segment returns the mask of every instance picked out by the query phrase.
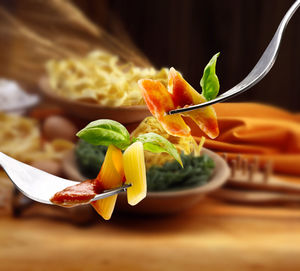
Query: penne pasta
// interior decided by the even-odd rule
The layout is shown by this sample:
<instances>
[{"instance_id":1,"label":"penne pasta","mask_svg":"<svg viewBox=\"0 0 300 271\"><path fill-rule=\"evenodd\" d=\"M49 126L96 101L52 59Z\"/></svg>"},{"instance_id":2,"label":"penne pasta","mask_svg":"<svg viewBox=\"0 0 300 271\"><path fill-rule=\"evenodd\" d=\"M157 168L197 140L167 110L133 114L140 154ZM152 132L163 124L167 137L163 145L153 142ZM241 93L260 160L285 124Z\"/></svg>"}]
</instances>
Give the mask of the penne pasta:
<instances>
[{"instance_id":1,"label":"penne pasta","mask_svg":"<svg viewBox=\"0 0 300 271\"><path fill-rule=\"evenodd\" d=\"M126 150L123 155L124 166L124 170L126 179L125 183L133 185L127 189L127 200L130 205L135 205L139 202L146 197L147 190L146 175L146 171L144 159L144 153L143 144L140 142L136 142L129 146Z\"/></svg>"},{"instance_id":2,"label":"penne pasta","mask_svg":"<svg viewBox=\"0 0 300 271\"><path fill-rule=\"evenodd\" d=\"M122 155L122 151L112 145L111 144L108 148L103 164L99 173L96 179L96 181L102 189L109 189L120 186L122 185L124 176L123 161ZM91 204L95 209L104 219L109 220L113 212L115 204L117 199L117 195L114 195L107 198L101 199L97 201L92 202Z\"/></svg>"}]
</instances>

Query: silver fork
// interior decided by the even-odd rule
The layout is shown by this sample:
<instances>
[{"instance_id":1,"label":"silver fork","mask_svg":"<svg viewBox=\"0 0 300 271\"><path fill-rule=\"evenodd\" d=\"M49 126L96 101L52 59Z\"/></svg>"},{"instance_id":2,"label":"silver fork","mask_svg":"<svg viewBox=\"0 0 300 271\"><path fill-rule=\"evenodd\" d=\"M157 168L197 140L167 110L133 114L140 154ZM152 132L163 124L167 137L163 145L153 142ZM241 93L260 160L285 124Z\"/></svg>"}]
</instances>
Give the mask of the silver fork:
<instances>
[{"instance_id":1,"label":"silver fork","mask_svg":"<svg viewBox=\"0 0 300 271\"><path fill-rule=\"evenodd\" d=\"M79 182L74 181L58 177L33 167L23 163L4 154L5 153L0 152L0 164L7 174L10 179L21 192L28 197L33 200L46 204L53 204L50 199L55 193L60 191L70 186L78 184ZM102 193L95 196L91 201L93 201L111 196L127 190L127 188L131 186L131 184L127 184L120 187L110 190L106 190Z\"/></svg>"},{"instance_id":2,"label":"silver fork","mask_svg":"<svg viewBox=\"0 0 300 271\"><path fill-rule=\"evenodd\" d=\"M168 114L173 114L185 112L190 111L197 109L220 102L224 101L237 95L247 90L256 84L269 72L273 65L276 59L284 31L289 21L297 9L300 5L300 0L296 0L284 16L271 41L256 65L244 80L229 90L225 92L216 98L206 102L199 104L183 108L181 108L169 111Z\"/></svg>"}]
</instances>

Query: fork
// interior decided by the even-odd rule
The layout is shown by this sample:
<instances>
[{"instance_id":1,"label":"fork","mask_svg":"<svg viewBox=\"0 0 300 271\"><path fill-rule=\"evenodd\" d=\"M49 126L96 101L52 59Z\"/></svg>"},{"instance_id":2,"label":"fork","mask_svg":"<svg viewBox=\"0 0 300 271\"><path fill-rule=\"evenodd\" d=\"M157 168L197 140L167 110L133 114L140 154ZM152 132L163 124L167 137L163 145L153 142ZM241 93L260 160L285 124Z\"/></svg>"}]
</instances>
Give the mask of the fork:
<instances>
[{"instance_id":1,"label":"fork","mask_svg":"<svg viewBox=\"0 0 300 271\"><path fill-rule=\"evenodd\" d=\"M244 80L229 90L225 92L216 98L203 103L187 107L177 109L169 111L168 114L173 114L185 112L190 111L197 109L220 102L222 102L239 94L247 90L256 84L269 72L273 65L276 59L284 31L289 21L296 11L300 5L300 0L296 0L287 12L280 23L271 41L256 65Z\"/></svg>"},{"instance_id":2,"label":"fork","mask_svg":"<svg viewBox=\"0 0 300 271\"><path fill-rule=\"evenodd\" d=\"M28 165L0 152L0 164L10 179L14 184L24 195L33 200L41 203L54 205L50 200L50 199L54 194L70 186L78 184L79 182L74 181L58 177ZM119 193L127 190L127 188L131 186L131 184L127 184L120 187L110 190L106 190L101 193L96 195L90 202L84 203L87 204L93 201L108 197Z\"/></svg>"}]
</instances>

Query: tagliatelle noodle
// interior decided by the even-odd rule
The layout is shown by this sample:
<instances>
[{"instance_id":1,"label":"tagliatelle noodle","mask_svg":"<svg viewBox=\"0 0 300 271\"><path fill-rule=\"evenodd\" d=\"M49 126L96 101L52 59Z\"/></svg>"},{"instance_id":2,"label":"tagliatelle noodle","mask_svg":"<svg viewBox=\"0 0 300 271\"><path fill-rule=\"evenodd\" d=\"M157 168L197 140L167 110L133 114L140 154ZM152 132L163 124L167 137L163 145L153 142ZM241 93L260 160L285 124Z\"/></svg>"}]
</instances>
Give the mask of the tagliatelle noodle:
<instances>
[{"instance_id":1,"label":"tagliatelle noodle","mask_svg":"<svg viewBox=\"0 0 300 271\"><path fill-rule=\"evenodd\" d=\"M73 143L62 139L57 139L50 142L42 142L41 136L38 124L35 120L28 118L15 115L0 113L0 151L21 161L27 163L42 160L53 160L60 161L67 150L73 149Z\"/></svg>"},{"instance_id":2,"label":"tagliatelle noodle","mask_svg":"<svg viewBox=\"0 0 300 271\"><path fill-rule=\"evenodd\" d=\"M136 137L141 134L153 132L158 134L164 137L168 140L173 144L174 144L179 153L183 152L185 154L189 154L193 151L194 147L194 141L192 137L176 137L171 135L167 133L155 117L146 117L139 125L131 134L132 137ZM175 159L166 153L153 153L145 150L145 160L147 169L153 165L162 165L166 162Z\"/></svg>"},{"instance_id":3,"label":"tagliatelle noodle","mask_svg":"<svg viewBox=\"0 0 300 271\"><path fill-rule=\"evenodd\" d=\"M137 84L138 79L149 78L159 80L167 85L168 69L164 68L159 71L153 68L139 68L130 63L121 64L118 57L104 51L97 50L92 52L83 58L74 58L58 60L51 60L47 62L46 67L51 88L56 94L70 99L98 104L104 106L127 106L144 104L140 90Z\"/></svg>"}]
</instances>

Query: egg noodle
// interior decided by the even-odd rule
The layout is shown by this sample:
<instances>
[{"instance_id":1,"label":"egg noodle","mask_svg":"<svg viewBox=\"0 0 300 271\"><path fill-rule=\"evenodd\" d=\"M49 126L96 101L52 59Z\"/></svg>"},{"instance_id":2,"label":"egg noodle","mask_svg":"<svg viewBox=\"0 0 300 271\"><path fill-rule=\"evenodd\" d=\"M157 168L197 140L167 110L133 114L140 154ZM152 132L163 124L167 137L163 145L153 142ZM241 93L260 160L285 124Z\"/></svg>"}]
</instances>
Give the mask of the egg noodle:
<instances>
[{"instance_id":1,"label":"egg noodle","mask_svg":"<svg viewBox=\"0 0 300 271\"><path fill-rule=\"evenodd\" d=\"M166 85L168 76L168 69L164 68L159 71L153 68L139 68L130 63L121 63L118 57L106 52L97 50L90 53L85 58L73 58L58 60L49 60L46 65L50 86L55 93L69 99L93 103L105 106L127 106L144 104L137 82L139 79L146 78L160 80Z\"/></svg>"},{"instance_id":2,"label":"egg noodle","mask_svg":"<svg viewBox=\"0 0 300 271\"><path fill-rule=\"evenodd\" d=\"M67 150L73 149L73 143L61 139L57 139L50 142L43 142L38 124L35 120L28 118L15 115L0 113L0 151L6 154L26 163L42 160L55 160L60 161Z\"/></svg>"},{"instance_id":3,"label":"egg noodle","mask_svg":"<svg viewBox=\"0 0 300 271\"><path fill-rule=\"evenodd\" d=\"M204 142L204 138L203 136L199 146L192 137L179 137L173 136L167 133L155 117L146 117L139 125L131 134L132 137L136 137L141 134L153 132L158 134L164 137L169 141L175 146L179 153L190 154L192 151L197 153L197 155L199 154L202 146ZM148 168L154 165L163 165L164 163L174 159L169 154L165 153L158 153L160 154L145 151L145 157L146 167Z\"/></svg>"}]
</instances>

